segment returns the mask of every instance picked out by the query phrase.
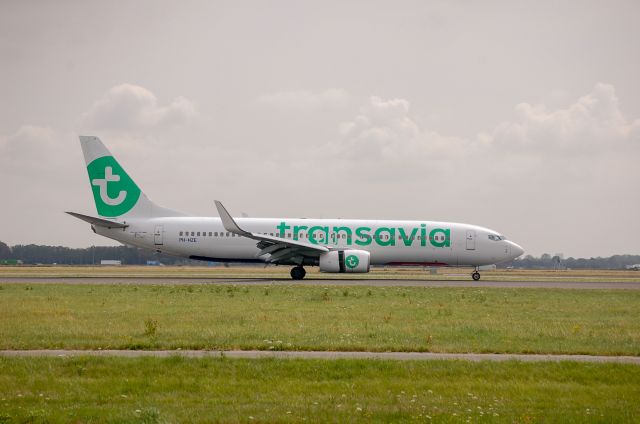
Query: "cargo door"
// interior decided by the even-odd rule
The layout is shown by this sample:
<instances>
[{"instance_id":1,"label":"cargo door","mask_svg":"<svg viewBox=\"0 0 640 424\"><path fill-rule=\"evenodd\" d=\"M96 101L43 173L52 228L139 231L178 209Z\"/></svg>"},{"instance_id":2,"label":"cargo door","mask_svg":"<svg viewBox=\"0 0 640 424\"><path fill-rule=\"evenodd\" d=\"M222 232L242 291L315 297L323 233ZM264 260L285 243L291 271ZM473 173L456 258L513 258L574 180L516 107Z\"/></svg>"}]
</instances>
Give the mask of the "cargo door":
<instances>
[{"instance_id":1,"label":"cargo door","mask_svg":"<svg viewBox=\"0 0 640 424\"><path fill-rule=\"evenodd\" d=\"M474 230L467 230L466 233L466 249L469 250L475 250L475 244L476 234Z\"/></svg>"},{"instance_id":2,"label":"cargo door","mask_svg":"<svg viewBox=\"0 0 640 424\"><path fill-rule=\"evenodd\" d=\"M163 245L163 225L157 225L155 226L154 237L154 243L156 246L161 245Z\"/></svg>"}]
</instances>

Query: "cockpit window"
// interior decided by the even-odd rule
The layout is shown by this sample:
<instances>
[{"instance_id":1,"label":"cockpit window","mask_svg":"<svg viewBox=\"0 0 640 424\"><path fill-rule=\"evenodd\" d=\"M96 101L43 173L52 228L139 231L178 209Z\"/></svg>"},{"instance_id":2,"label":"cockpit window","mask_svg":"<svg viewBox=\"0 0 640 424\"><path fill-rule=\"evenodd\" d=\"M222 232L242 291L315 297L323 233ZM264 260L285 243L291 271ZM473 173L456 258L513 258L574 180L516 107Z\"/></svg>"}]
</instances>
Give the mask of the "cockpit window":
<instances>
[{"instance_id":1,"label":"cockpit window","mask_svg":"<svg viewBox=\"0 0 640 424\"><path fill-rule=\"evenodd\" d=\"M506 237L498 235L490 234L489 233L488 238L491 240L497 241L506 240Z\"/></svg>"}]
</instances>

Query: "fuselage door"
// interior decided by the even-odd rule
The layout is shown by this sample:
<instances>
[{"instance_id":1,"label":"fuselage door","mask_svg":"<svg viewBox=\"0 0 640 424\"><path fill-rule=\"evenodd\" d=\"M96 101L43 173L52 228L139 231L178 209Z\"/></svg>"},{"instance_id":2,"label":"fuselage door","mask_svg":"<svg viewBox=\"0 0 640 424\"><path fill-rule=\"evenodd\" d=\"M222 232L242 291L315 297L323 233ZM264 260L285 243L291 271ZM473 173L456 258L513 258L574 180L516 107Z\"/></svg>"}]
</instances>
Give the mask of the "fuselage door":
<instances>
[{"instance_id":1,"label":"fuselage door","mask_svg":"<svg viewBox=\"0 0 640 424\"><path fill-rule=\"evenodd\" d=\"M474 230L467 230L466 233L466 249L469 250L475 250L475 242L476 234Z\"/></svg>"},{"instance_id":2,"label":"fuselage door","mask_svg":"<svg viewBox=\"0 0 640 424\"><path fill-rule=\"evenodd\" d=\"M154 237L154 244L157 245L163 245L163 225L157 225L155 226Z\"/></svg>"}]
</instances>

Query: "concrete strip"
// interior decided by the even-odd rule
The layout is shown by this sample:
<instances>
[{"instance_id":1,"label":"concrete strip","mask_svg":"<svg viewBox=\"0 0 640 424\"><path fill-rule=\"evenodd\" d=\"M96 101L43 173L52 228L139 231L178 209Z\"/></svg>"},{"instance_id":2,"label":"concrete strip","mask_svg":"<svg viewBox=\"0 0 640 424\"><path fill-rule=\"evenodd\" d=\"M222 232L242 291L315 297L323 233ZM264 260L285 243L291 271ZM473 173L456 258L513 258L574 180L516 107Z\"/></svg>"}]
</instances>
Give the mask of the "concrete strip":
<instances>
[{"instance_id":1,"label":"concrete strip","mask_svg":"<svg viewBox=\"0 0 640 424\"><path fill-rule=\"evenodd\" d=\"M565 361L603 363L623 363L640 365L640 357L632 356L601 356L579 355L535 354L451 353L409 352L349 352L327 351L241 351L237 350L227 351L185 350L158 350L154 351L144 350L0 350L0 356L7 357L37 357L41 356L54 357L92 356L105 357L109 356L124 357L165 357L178 356L190 358L218 357L254 359L266 358L289 359L325 359L329 360L342 359L408 360L454 360L475 361L507 361L512 360L526 362L552 362Z\"/></svg>"},{"instance_id":2,"label":"concrete strip","mask_svg":"<svg viewBox=\"0 0 640 424\"><path fill-rule=\"evenodd\" d=\"M0 277L0 284L114 284L137 285L183 285L196 284L225 285L282 285L289 286L294 285L317 286L361 286L384 287L453 287L476 288L549 288L572 289L625 289L640 290L640 282L636 281L625 282L565 281L494 281L488 280L474 281L424 280L384 279L312 279L295 282L288 278L279 279L265 278L204 278L130 277L63 277L59 278L51 277Z\"/></svg>"}]
</instances>

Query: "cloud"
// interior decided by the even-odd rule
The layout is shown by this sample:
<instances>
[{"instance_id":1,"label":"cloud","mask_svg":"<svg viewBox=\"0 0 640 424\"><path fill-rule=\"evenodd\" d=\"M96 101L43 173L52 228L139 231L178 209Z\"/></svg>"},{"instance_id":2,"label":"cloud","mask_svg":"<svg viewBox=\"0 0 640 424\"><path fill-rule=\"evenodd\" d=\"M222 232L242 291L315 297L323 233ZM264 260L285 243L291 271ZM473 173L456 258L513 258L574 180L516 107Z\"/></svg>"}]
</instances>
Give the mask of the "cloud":
<instances>
[{"instance_id":1,"label":"cloud","mask_svg":"<svg viewBox=\"0 0 640 424\"><path fill-rule=\"evenodd\" d=\"M496 147L505 148L512 152L541 153L548 153L562 151L570 151L576 154L596 153L606 146L613 149L623 147L625 143L638 140L638 132L640 128L640 119L630 122L623 116L613 85L598 83L589 94L585 95L566 108L550 111L543 105L533 105L522 103L516 106L518 119L514 122L504 122L496 128L491 136L491 141Z\"/></svg>"},{"instance_id":2,"label":"cloud","mask_svg":"<svg viewBox=\"0 0 640 424\"><path fill-rule=\"evenodd\" d=\"M94 130L126 131L135 130L149 131L158 128L170 128L185 125L197 116L196 108L192 102L183 97L178 97L167 105L160 105L154 93L143 87L129 84L122 84L113 87L82 116L81 127Z\"/></svg>"},{"instance_id":3,"label":"cloud","mask_svg":"<svg viewBox=\"0 0 640 424\"><path fill-rule=\"evenodd\" d=\"M349 94L344 90L335 88L331 88L321 92L316 93L307 90L289 91L285 91L263 95L257 98L257 103L261 105L277 109L310 110L332 108L343 108L347 106L350 100Z\"/></svg>"},{"instance_id":4,"label":"cloud","mask_svg":"<svg viewBox=\"0 0 640 424\"><path fill-rule=\"evenodd\" d=\"M419 130L414 121L408 116L410 108L409 102L404 99L396 99L384 100L376 96L371 96L368 101L361 107L359 115L352 121L341 124L340 131L344 137L353 139L370 138L380 140L397 140L400 138L409 139L413 138L418 134Z\"/></svg>"},{"instance_id":5,"label":"cloud","mask_svg":"<svg viewBox=\"0 0 640 424\"><path fill-rule=\"evenodd\" d=\"M6 135L0 135L0 166L3 174L11 172L18 174L22 174L50 168L55 163L55 159L59 157L59 142L58 135L53 128L33 125L24 125L12 134Z\"/></svg>"},{"instance_id":6,"label":"cloud","mask_svg":"<svg viewBox=\"0 0 640 424\"><path fill-rule=\"evenodd\" d=\"M364 179L377 182L386 180L391 181L421 175L442 172L442 158L458 154L465 141L455 137L446 136L429 129L422 129L411 115L410 101L401 98L383 99L377 96L370 96L361 106L358 113L354 118L339 125L339 137L326 145L323 155L328 158L342 158L346 161L351 161L358 169L357 175Z\"/></svg>"},{"instance_id":7,"label":"cloud","mask_svg":"<svg viewBox=\"0 0 640 424\"><path fill-rule=\"evenodd\" d=\"M408 100L398 98L386 100L372 95L363 103L357 115L351 120L341 123L339 127L340 138L327 144L327 154L338 157L342 156L363 161L377 161L378 165L393 166L396 174L406 173L408 167L420 163L426 168L446 162L449 168L467 169L473 164L491 163L490 169L475 171L475 177L495 174L492 170L512 174L531 170L533 167L552 166L556 159L567 164L567 154L571 161L600 159L611 156L623 156L640 148L640 119L628 121L622 112L613 85L598 83L590 92L565 108L550 110L544 105L533 105L522 103L516 106L517 119L499 124L491 132L478 134L474 139L445 135L431 129L420 127L411 115L411 108ZM503 169L511 163L520 163L516 169Z\"/></svg>"}]
</instances>

